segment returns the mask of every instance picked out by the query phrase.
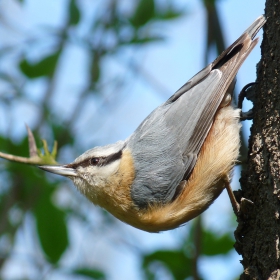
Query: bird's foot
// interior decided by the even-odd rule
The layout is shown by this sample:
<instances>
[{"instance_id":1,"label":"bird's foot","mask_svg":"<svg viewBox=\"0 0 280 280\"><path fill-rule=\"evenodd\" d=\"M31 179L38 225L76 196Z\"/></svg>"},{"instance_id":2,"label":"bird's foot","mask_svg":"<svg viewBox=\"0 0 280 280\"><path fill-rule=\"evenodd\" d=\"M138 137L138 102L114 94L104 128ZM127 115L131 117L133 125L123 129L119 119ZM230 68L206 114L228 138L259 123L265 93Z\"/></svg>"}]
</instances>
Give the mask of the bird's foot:
<instances>
[{"instance_id":1,"label":"bird's foot","mask_svg":"<svg viewBox=\"0 0 280 280\"><path fill-rule=\"evenodd\" d=\"M242 109L242 105L245 98L253 102L254 104L255 98L255 86L258 84L255 82L251 83L250 83L243 87L238 97L238 108L241 109ZM245 112L241 112L240 120L242 121L247 120L252 120L253 118L253 111L251 108L249 111Z\"/></svg>"}]
</instances>

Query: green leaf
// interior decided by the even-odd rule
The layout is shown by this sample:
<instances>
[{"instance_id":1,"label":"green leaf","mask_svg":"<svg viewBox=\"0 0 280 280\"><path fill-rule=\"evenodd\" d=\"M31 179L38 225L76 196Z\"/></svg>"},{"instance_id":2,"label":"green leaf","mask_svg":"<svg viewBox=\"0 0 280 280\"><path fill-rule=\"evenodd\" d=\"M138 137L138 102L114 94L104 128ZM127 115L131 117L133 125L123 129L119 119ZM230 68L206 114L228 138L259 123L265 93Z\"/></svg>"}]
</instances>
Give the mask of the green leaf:
<instances>
[{"instance_id":1,"label":"green leaf","mask_svg":"<svg viewBox=\"0 0 280 280\"><path fill-rule=\"evenodd\" d=\"M57 121L56 123L51 123L51 127L53 134L53 138L56 139L59 144L60 148L61 147L65 145L71 145L74 143L74 139L72 134L68 127L63 124L61 124Z\"/></svg>"},{"instance_id":2,"label":"green leaf","mask_svg":"<svg viewBox=\"0 0 280 280\"><path fill-rule=\"evenodd\" d=\"M154 0L141 0L138 2L138 6L137 6L134 14L130 19L131 24L135 27L138 28L144 25L154 17L155 13L155 7Z\"/></svg>"},{"instance_id":3,"label":"green leaf","mask_svg":"<svg viewBox=\"0 0 280 280\"><path fill-rule=\"evenodd\" d=\"M79 23L81 15L80 12L79 8L76 2L76 0L70 0L69 7L69 25L77 25Z\"/></svg>"},{"instance_id":4,"label":"green leaf","mask_svg":"<svg viewBox=\"0 0 280 280\"><path fill-rule=\"evenodd\" d=\"M8 172L7 182L8 181L12 187L8 199L14 195L13 205L24 211L30 210L33 211L36 223L38 237L43 249L50 261L54 263L58 261L68 245L68 236L65 221L65 214L51 203L51 199L58 184L53 182L49 182L43 172L38 169L31 166L7 161L5 164L5 172ZM21 142L15 143L0 137L0 144L1 148L5 148L8 152L22 153L22 151L28 152L28 141L27 137L23 138ZM6 207L4 203L0 203L0 213ZM5 216L7 213L7 208L5 211Z\"/></svg>"},{"instance_id":5,"label":"green leaf","mask_svg":"<svg viewBox=\"0 0 280 280\"><path fill-rule=\"evenodd\" d=\"M46 197L40 200L35 210L34 214L35 214L37 230L40 242L43 250L49 259L53 263L57 263L62 255L68 247L68 234L65 219L65 213L52 204L50 200L50 196L46 195Z\"/></svg>"},{"instance_id":6,"label":"green leaf","mask_svg":"<svg viewBox=\"0 0 280 280\"><path fill-rule=\"evenodd\" d=\"M147 255L146 254L143 258L142 266L146 274L148 280L149 279L155 279L155 275L151 269L151 265L154 264L160 263L166 267L169 270L176 280L182 280L190 276L191 276L191 265L190 267L191 262L190 258L187 257L183 251L179 250L180 251L172 250L160 250Z\"/></svg>"},{"instance_id":7,"label":"green leaf","mask_svg":"<svg viewBox=\"0 0 280 280\"><path fill-rule=\"evenodd\" d=\"M202 250L202 254L210 256L221 254L226 254L233 249L233 244L234 242L231 237L230 234L227 234L220 236L215 235L213 232L208 231L204 231L202 237L202 247L201 245Z\"/></svg>"},{"instance_id":8,"label":"green leaf","mask_svg":"<svg viewBox=\"0 0 280 280\"><path fill-rule=\"evenodd\" d=\"M167 9L163 11L156 13L156 18L162 20L172 20L180 17L184 15L186 13L183 11L176 10L170 7L170 8Z\"/></svg>"},{"instance_id":9,"label":"green leaf","mask_svg":"<svg viewBox=\"0 0 280 280\"><path fill-rule=\"evenodd\" d=\"M143 38L135 37L128 43L133 44L143 44L162 41L164 40L164 37L160 36L152 36L150 37L145 37Z\"/></svg>"},{"instance_id":10,"label":"green leaf","mask_svg":"<svg viewBox=\"0 0 280 280\"><path fill-rule=\"evenodd\" d=\"M54 72L60 55L60 51L58 51L44 58L40 61L36 63L32 64L30 63L25 59L22 60L19 65L22 72L24 74L29 78L34 79L32 78L37 78L43 76L51 77Z\"/></svg>"},{"instance_id":11,"label":"green leaf","mask_svg":"<svg viewBox=\"0 0 280 280\"><path fill-rule=\"evenodd\" d=\"M74 269L72 273L76 275L80 275L85 276L92 279L102 280L106 279L105 275L102 271L94 269L88 268L80 268L78 269Z\"/></svg>"}]
</instances>

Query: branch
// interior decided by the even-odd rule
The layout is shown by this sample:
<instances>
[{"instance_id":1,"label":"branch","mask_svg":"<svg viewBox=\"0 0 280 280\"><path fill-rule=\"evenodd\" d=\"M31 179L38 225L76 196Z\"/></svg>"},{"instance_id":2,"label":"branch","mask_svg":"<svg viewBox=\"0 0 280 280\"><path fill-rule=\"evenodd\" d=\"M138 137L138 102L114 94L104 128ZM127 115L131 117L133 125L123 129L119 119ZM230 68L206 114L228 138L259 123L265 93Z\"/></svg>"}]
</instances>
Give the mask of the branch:
<instances>
[{"instance_id":1,"label":"branch","mask_svg":"<svg viewBox=\"0 0 280 280\"><path fill-rule=\"evenodd\" d=\"M48 149L47 141L43 139L42 142L43 142L43 146L44 154L37 148L33 133L32 132L28 126L26 125L27 132L28 136L29 150L29 157L23 157L10 154L6 153L0 152L0 158L3 158L11 161L28 164L34 165L49 164L57 164L56 160L55 160L57 153L57 143L55 140L53 148L51 152Z\"/></svg>"}]
</instances>

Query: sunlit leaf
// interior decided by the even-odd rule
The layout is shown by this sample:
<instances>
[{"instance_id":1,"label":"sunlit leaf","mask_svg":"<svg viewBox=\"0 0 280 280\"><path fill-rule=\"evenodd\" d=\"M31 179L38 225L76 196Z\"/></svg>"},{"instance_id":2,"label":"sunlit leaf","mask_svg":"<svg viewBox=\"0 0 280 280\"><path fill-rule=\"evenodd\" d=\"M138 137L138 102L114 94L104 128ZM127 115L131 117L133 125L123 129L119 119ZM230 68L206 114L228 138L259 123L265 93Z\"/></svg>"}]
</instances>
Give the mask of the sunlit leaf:
<instances>
[{"instance_id":1,"label":"sunlit leaf","mask_svg":"<svg viewBox=\"0 0 280 280\"><path fill-rule=\"evenodd\" d=\"M25 59L22 60L19 65L22 72L24 74L29 78L37 78L43 76L51 76L54 72L60 55L60 51L58 51L44 58L40 61L34 64L30 63Z\"/></svg>"}]
</instances>

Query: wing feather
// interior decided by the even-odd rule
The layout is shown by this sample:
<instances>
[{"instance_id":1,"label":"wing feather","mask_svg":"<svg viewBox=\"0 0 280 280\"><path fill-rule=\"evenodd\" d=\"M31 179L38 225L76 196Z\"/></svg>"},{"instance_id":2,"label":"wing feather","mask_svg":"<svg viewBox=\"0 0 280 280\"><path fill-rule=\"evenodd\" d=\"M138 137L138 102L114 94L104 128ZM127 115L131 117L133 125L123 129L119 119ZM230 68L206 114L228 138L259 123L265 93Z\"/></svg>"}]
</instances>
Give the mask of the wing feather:
<instances>
[{"instance_id":1,"label":"wing feather","mask_svg":"<svg viewBox=\"0 0 280 280\"><path fill-rule=\"evenodd\" d=\"M155 203L166 203L171 201L178 193L177 188L182 180L187 180L191 174L196 163L199 152L211 127L218 109L228 89L232 84L238 70L246 58L257 43L258 39L252 40L255 35L265 22L265 18L261 16L229 47L214 61L193 77L163 104L153 111L141 124L127 141L127 144L133 155L136 173L136 177L131 189L131 195L133 200L138 207L148 207L148 205Z\"/></svg>"}]
</instances>

